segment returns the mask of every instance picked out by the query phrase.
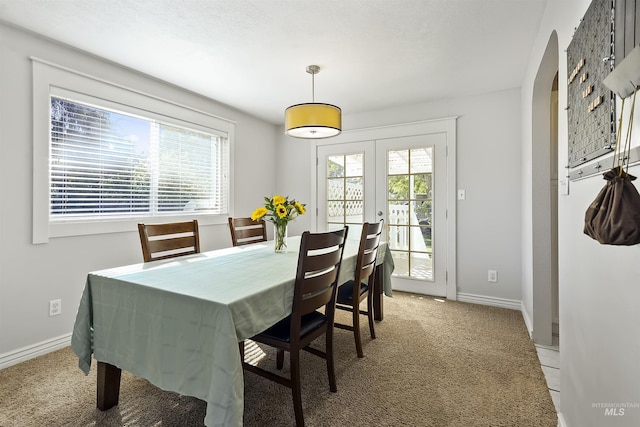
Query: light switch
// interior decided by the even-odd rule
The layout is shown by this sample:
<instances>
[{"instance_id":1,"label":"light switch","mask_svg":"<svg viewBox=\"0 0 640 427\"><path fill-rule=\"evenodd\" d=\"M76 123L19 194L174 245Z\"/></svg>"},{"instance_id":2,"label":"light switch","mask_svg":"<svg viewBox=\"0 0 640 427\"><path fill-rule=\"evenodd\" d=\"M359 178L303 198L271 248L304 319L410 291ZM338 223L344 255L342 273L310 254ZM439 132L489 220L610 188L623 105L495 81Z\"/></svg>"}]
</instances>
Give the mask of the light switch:
<instances>
[{"instance_id":1,"label":"light switch","mask_svg":"<svg viewBox=\"0 0 640 427\"><path fill-rule=\"evenodd\" d=\"M458 200L465 200L466 196L465 190L463 189L458 189Z\"/></svg>"}]
</instances>

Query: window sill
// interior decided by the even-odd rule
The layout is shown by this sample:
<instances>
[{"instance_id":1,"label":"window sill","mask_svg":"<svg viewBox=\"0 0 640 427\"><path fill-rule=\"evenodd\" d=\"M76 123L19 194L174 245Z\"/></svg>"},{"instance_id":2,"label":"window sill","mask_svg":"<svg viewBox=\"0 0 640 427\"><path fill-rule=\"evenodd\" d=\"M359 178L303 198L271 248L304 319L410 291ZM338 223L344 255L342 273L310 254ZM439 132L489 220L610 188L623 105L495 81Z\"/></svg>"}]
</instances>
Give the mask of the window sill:
<instances>
[{"instance_id":1,"label":"window sill","mask_svg":"<svg viewBox=\"0 0 640 427\"><path fill-rule=\"evenodd\" d=\"M65 221L49 221L49 238L54 238L115 233L137 232L137 223L159 223L187 221L197 219L199 226L218 225L227 223L229 215L195 214L194 215L178 216L163 216L128 218L105 220ZM48 243L45 241L36 243Z\"/></svg>"}]
</instances>

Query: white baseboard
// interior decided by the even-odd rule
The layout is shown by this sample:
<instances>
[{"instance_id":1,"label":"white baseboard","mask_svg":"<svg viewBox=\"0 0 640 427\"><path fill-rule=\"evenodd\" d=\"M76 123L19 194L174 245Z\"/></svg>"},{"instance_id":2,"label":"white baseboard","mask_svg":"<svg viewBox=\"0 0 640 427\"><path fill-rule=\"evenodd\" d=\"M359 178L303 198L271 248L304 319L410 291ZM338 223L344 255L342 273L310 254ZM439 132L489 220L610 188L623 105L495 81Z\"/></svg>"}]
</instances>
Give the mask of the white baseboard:
<instances>
[{"instance_id":1,"label":"white baseboard","mask_svg":"<svg viewBox=\"0 0 640 427\"><path fill-rule=\"evenodd\" d=\"M558 414L558 427L568 427L568 425L565 421L561 412L559 413Z\"/></svg>"},{"instance_id":2,"label":"white baseboard","mask_svg":"<svg viewBox=\"0 0 640 427\"><path fill-rule=\"evenodd\" d=\"M525 324L530 337L531 338L533 338L533 325L532 320L529 315L529 314L525 308L524 303L522 303L520 309L521 313L522 313Z\"/></svg>"},{"instance_id":3,"label":"white baseboard","mask_svg":"<svg viewBox=\"0 0 640 427\"><path fill-rule=\"evenodd\" d=\"M0 370L8 367L34 358L41 355L52 352L70 345L72 333L70 333L36 344L13 351L8 353L0 354Z\"/></svg>"},{"instance_id":4,"label":"white baseboard","mask_svg":"<svg viewBox=\"0 0 640 427\"><path fill-rule=\"evenodd\" d=\"M502 298L490 297L482 295L462 293L457 293L457 300L463 302L473 303L517 310L521 310L521 301L517 300L506 299Z\"/></svg>"}]
</instances>

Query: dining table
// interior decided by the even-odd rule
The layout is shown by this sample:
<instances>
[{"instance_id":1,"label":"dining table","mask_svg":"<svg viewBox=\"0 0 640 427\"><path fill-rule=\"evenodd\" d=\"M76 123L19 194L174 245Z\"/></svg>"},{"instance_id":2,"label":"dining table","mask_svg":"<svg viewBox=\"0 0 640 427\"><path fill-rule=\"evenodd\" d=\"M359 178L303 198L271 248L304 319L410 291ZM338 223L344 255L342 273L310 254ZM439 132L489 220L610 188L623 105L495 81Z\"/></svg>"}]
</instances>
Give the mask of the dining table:
<instances>
[{"instance_id":1,"label":"dining table","mask_svg":"<svg viewBox=\"0 0 640 427\"><path fill-rule=\"evenodd\" d=\"M79 359L79 368L88 376L93 359L97 362L97 408L106 410L118 404L122 369L147 380L160 389L198 398L207 403L205 426L242 426L244 405L244 381L238 343L267 329L291 313L300 241L300 236L288 237L288 252L276 254L272 241L215 250L174 258L95 271L88 274L76 317L71 340L72 349ZM380 321L383 317L383 295L392 296L391 280L394 264L387 243L381 242L377 256L374 285L375 317ZM353 279L359 244L357 236L346 240L339 278L339 285Z\"/></svg>"}]
</instances>

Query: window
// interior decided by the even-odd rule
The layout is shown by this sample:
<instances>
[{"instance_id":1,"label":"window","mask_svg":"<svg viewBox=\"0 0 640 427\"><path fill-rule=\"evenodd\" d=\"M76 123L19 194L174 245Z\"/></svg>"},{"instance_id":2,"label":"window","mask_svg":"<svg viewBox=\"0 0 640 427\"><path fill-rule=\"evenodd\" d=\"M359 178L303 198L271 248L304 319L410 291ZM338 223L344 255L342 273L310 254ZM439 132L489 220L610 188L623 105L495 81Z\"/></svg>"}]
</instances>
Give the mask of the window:
<instances>
[{"instance_id":1,"label":"window","mask_svg":"<svg viewBox=\"0 0 640 427\"><path fill-rule=\"evenodd\" d=\"M50 220L135 216L153 216L198 211L202 213L225 214L227 210L225 191L226 185L228 150L225 138L209 133L122 112L109 110L73 100L51 96L50 185Z\"/></svg>"},{"instance_id":2,"label":"window","mask_svg":"<svg viewBox=\"0 0 640 427\"><path fill-rule=\"evenodd\" d=\"M32 57L33 73L33 244L47 243L50 237L58 237L136 231L138 222L166 222L197 219L201 225L226 224L232 204L233 185L231 169L235 123L207 112L212 103L198 96L125 71L112 73L121 83L116 83ZM149 93L131 87L144 87Z\"/></svg>"}]
</instances>

